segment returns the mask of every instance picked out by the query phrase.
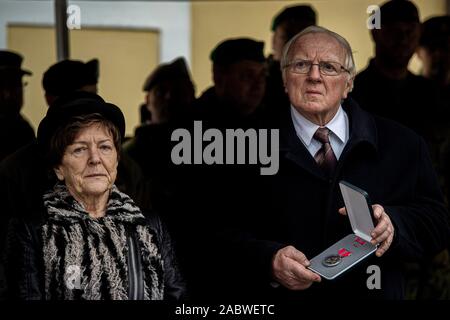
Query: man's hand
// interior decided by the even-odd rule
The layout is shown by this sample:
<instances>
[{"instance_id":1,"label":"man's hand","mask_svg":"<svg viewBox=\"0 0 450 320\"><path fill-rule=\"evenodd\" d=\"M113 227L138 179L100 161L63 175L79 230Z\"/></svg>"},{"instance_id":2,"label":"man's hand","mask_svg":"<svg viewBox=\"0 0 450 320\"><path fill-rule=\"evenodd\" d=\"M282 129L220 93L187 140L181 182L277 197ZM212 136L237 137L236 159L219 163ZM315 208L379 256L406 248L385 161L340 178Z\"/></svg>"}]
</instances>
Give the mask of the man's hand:
<instances>
[{"instance_id":1,"label":"man's hand","mask_svg":"<svg viewBox=\"0 0 450 320\"><path fill-rule=\"evenodd\" d=\"M389 248L392 243L394 236L394 228L392 223L389 217L386 213L381 205L376 204L372 206L373 212L374 217L377 222L375 228L371 234L372 238L371 242L373 245L380 244L376 252L376 257L381 257ZM346 215L347 213L345 208L339 208L339 214Z\"/></svg>"},{"instance_id":2,"label":"man's hand","mask_svg":"<svg viewBox=\"0 0 450 320\"><path fill-rule=\"evenodd\" d=\"M310 263L304 254L296 249L292 246L287 246L277 251L272 260L272 267L274 279L283 286L291 290L303 290L309 288L313 282L321 282L321 277L306 268Z\"/></svg>"}]
</instances>

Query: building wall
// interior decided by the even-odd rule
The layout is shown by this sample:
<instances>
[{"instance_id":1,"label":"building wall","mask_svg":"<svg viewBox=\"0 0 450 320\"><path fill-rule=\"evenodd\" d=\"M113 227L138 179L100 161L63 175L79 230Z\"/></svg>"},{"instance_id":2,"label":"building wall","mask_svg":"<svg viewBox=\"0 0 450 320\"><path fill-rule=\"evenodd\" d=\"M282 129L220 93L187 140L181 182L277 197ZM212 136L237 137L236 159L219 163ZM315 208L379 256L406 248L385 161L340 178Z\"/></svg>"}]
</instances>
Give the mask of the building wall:
<instances>
[{"instance_id":1,"label":"building wall","mask_svg":"<svg viewBox=\"0 0 450 320\"><path fill-rule=\"evenodd\" d=\"M310 4L316 9L319 24L344 36L352 45L358 70L363 69L374 52L369 32L366 26L366 22L369 16L367 9L369 5L382 3L385 1L373 0L321 0L299 1L268 1L249 0L245 1L193 1L192 6L192 58L193 74L199 92L212 84L211 65L209 54L214 47L221 41L227 38L238 37L249 37L265 42L265 50L268 55L271 51L271 23L274 15L287 5L304 4ZM433 15L445 14L446 10L445 0L413 0L419 9L421 18L425 19ZM412 60L412 70L418 72L420 68L417 58Z\"/></svg>"},{"instance_id":2,"label":"building wall","mask_svg":"<svg viewBox=\"0 0 450 320\"><path fill-rule=\"evenodd\" d=\"M87 43L76 40L78 31L70 33L72 58L91 58L93 54L99 55L101 65L100 94L106 99L119 105L125 113L127 124L127 134L131 135L138 123L138 105L144 98L141 88L146 76L153 70L157 63L170 61L179 56L184 56L189 64L191 59L191 5L185 1L71 1L68 3L80 6L81 20L81 32L90 28L116 30L118 35L109 37L104 32L100 38L94 39L86 34ZM56 62L55 38L51 31L28 29L34 31L27 34L20 33L21 38L13 39L17 33L10 33L8 38L8 25L25 25L37 27L54 26L54 12L53 1L0 0L0 48L7 48L19 50L25 48L34 54L25 56L24 66L33 71L35 75L27 80L29 84L25 91L25 101L23 113L36 129L45 112L43 94L40 83L43 72L52 64ZM134 41L148 30L158 33L158 40L149 36L147 41L140 46ZM119 33L119 29L130 34ZM156 55L156 61L152 61Z\"/></svg>"},{"instance_id":3,"label":"building wall","mask_svg":"<svg viewBox=\"0 0 450 320\"><path fill-rule=\"evenodd\" d=\"M71 53L71 58L84 61L96 58L100 60L100 74L98 86L98 92L105 100L117 104L123 111L127 124L127 135L131 136L139 122L138 106L144 101L144 94L142 90L142 85L147 76L159 63L159 32L150 30L144 30L84 28L80 30L71 31L70 43ZM54 31L53 27L20 26L10 25L8 29L8 47L24 55L27 68L33 71L33 76L24 78L28 84L24 92L25 103L23 112L36 129L39 122L45 115L47 108L41 83L43 74L49 66L56 62L56 53Z\"/></svg>"}]
</instances>

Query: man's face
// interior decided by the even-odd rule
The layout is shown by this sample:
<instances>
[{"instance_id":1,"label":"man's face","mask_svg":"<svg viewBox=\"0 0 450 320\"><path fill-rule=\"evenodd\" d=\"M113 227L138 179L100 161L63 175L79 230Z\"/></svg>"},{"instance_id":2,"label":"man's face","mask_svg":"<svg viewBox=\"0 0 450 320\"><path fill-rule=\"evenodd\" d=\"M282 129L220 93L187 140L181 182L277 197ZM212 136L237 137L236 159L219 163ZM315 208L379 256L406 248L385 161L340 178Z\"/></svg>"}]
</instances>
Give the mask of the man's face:
<instances>
[{"instance_id":1,"label":"man's face","mask_svg":"<svg viewBox=\"0 0 450 320\"><path fill-rule=\"evenodd\" d=\"M22 75L15 71L6 71L0 74L1 79L0 83L0 113L6 114L13 115L20 113L23 103L23 90Z\"/></svg>"},{"instance_id":2,"label":"man's face","mask_svg":"<svg viewBox=\"0 0 450 320\"><path fill-rule=\"evenodd\" d=\"M261 103L265 94L266 80L266 67L265 63L247 60L234 63L226 68L216 79L220 83L216 83L219 96L229 101L240 110L238 112L244 115L252 113Z\"/></svg>"},{"instance_id":3,"label":"man's face","mask_svg":"<svg viewBox=\"0 0 450 320\"><path fill-rule=\"evenodd\" d=\"M277 26L273 34L272 39L273 59L277 61L280 61L281 59L283 48L287 41L288 41L284 28L280 25L278 26Z\"/></svg>"},{"instance_id":4,"label":"man's face","mask_svg":"<svg viewBox=\"0 0 450 320\"><path fill-rule=\"evenodd\" d=\"M164 81L150 89L146 97L147 110L151 113L152 117L151 123L158 123L168 121L171 117L176 116L189 108L195 102L195 89L193 84L189 78L181 77L171 79L171 81Z\"/></svg>"},{"instance_id":5,"label":"man's face","mask_svg":"<svg viewBox=\"0 0 450 320\"><path fill-rule=\"evenodd\" d=\"M381 26L381 29L373 29L373 36L377 49L377 55L380 55L385 61L387 63L395 67L407 67L408 63L415 51L419 43L420 35L420 24L413 22L396 22Z\"/></svg>"},{"instance_id":6,"label":"man's face","mask_svg":"<svg viewBox=\"0 0 450 320\"><path fill-rule=\"evenodd\" d=\"M309 119L315 119L318 115L335 113L339 107L342 99L346 98L349 91L353 80L347 72L343 72L335 76L329 76L321 74L317 65L312 65L308 74L297 74L292 72L288 66L284 71L284 81L285 89L289 96L291 103L299 112ZM322 61L337 62L344 66L345 56L345 51L335 39L326 34L316 33L318 34L308 34L298 39L293 45L290 51L288 62L299 59L312 61L315 64Z\"/></svg>"},{"instance_id":7,"label":"man's face","mask_svg":"<svg viewBox=\"0 0 450 320\"><path fill-rule=\"evenodd\" d=\"M422 46L418 48L418 55L421 60L423 64L423 75L428 78L432 79L445 84L445 83L450 81L450 36L448 39L448 44L442 44L439 46L430 47L426 47Z\"/></svg>"}]
</instances>

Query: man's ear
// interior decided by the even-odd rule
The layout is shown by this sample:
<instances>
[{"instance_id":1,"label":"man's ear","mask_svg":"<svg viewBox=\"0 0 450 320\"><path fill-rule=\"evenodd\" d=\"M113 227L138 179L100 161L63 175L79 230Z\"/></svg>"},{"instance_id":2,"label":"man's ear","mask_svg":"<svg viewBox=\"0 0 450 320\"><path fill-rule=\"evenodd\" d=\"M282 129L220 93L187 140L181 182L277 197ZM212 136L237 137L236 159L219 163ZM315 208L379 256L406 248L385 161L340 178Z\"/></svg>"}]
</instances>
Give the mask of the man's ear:
<instances>
[{"instance_id":1,"label":"man's ear","mask_svg":"<svg viewBox=\"0 0 450 320\"><path fill-rule=\"evenodd\" d=\"M60 168L58 167L52 169L54 170L54 171L58 179L58 180L63 181L64 181L64 177Z\"/></svg>"},{"instance_id":2,"label":"man's ear","mask_svg":"<svg viewBox=\"0 0 450 320\"><path fill-rule=\"evenodd\" d=\"M221 86L224 78L224 68L217 65L213 65L212 79L214 83L215 86Z\"/></svg>"},{"instance_id":3,"label":"man's ear","mask_svg":"<svg viewBox=\"0 0 450 320\"><path fill-rule=\"evenodd\" d=\"M353 85L354 77L350 77L346 82L346 86L343 93L343 99L347 98L349 92L351 92L353 88Z\"/></svg>"},{"instance_id":4,"label":"man's ear","mask_svg":"<svg viewBox=\"0 0 450 320\"><path fill-rule=\"evenodd\" d=\"M222 66L214 65L213 68L213 80L215 88L216 93L220 96L224 95L225 88L227 80L226 79L227 70L223 67Z\"/></svg>"},{"instance_id":5,"label":"man's ear","mask_svg":"<svg viewBox=\"0 0 450 320\"><path fill-rule=\"evenodd\" d=\"M286 75L284 70L282 70L282 77L283 87L286 94L288 94L288 92L286 84Z\"/></svg>"}]
</instances>

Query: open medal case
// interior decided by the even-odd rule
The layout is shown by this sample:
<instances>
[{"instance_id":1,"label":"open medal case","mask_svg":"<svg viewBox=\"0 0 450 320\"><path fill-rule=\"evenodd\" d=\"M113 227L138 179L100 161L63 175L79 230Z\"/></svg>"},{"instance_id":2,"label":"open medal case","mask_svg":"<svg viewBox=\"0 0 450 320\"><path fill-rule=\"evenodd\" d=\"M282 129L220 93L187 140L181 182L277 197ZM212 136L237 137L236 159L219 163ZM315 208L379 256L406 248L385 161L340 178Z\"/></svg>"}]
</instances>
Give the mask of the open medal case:
<instances>
[{"instance_id":1,"label":"open medal case","mask_svg":"<svg viewBox=\"0 0 450 320\"><path fill-rule=\"evenodd\" d=\"M309 269L326 279L330 280L334 279L348 270L373 253L377 250L377 246L370 243L371 237L370 235L374 228L372 208L368 195L365 191L345 181L340 181L339 185L353 232L334 244L318 255L311 259Z\"/></svg>"}]
</instances>

